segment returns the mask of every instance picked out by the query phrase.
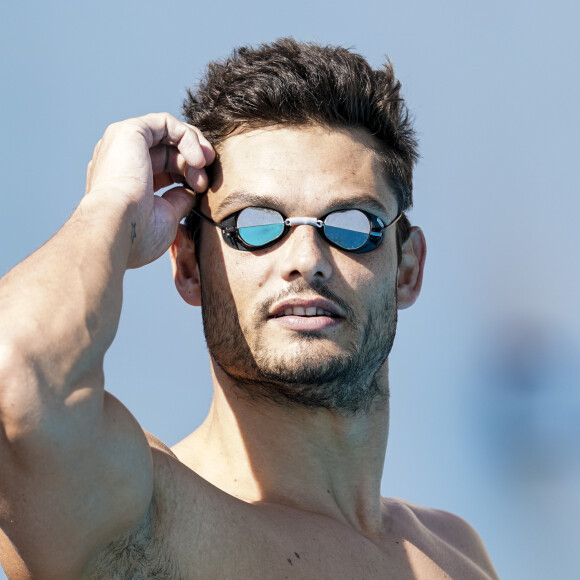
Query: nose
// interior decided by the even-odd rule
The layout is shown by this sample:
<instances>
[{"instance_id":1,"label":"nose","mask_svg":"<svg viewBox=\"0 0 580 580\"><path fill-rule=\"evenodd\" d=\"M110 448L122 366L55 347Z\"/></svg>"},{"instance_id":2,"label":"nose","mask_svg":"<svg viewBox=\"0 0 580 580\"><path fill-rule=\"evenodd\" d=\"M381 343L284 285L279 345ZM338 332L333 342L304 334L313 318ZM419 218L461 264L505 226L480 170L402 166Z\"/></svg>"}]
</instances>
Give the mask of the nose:
<instances>
[{"instance_id":1,"label":"nose","mask_svg":"<svg viewBox=\"0 0 580 580\"><path fill-rule=\"evenodd\" d=\"M326 281L331 277L333 268L330 253L330 247L317 232L317 228L310 225L294 225L280 249L282 250L279 263L280 273L283 279L287 281L292 281L298 278L304 278L307 282L311 282L315 279Z\"/></svg>"}]
</instances>

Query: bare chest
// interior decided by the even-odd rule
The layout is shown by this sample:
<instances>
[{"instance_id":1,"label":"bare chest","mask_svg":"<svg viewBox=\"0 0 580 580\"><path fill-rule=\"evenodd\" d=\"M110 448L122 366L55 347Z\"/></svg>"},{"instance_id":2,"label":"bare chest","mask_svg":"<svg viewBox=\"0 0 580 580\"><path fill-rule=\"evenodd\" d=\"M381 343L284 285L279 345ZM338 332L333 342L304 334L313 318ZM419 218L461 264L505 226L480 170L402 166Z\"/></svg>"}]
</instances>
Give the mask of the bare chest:
<instances>
[{"instance_id":1,"label":"bare chest","mask_svg":"<svg viewBox=\"0 0 580 580\"><path fill-rule=\"evenodd\" d=\"M90 578L104 580L207 580L211 579L326 580L412 580L423 579L434 580L454 578L464 580L485 578L455 553L444 546L425 548L395 532L378 545L353 530L326 517L308 513L288 513L284 510L271 510L245 504L238 510L195 513L185 509L174 513L171 519L148 520L147 525L109 546L100 558Z\"/></svg>"},{"instance_id":2,"label":"bare chest","mask_svg":"<svg viewBox=\"0 0 580 580\"><path fill-rule=\"evenodd\" d=\"M401 540L388 547L379 547L351 534L336 533L329 529L327 533L317 533L322 530L309 530L296 535L288 530L280 530L270 538L258 536L249 541L241 542L236 546L229 546L229 553L212 556L208 560L203 574L192 578L254 579L259 578L278 580L294 579L299 580L313 579L322 580L414 580L421 579L436 580L452 578L430 558L415 552L414 547ZM469 576L454 576L466 580Z\"/></svg>"}]
</instances>

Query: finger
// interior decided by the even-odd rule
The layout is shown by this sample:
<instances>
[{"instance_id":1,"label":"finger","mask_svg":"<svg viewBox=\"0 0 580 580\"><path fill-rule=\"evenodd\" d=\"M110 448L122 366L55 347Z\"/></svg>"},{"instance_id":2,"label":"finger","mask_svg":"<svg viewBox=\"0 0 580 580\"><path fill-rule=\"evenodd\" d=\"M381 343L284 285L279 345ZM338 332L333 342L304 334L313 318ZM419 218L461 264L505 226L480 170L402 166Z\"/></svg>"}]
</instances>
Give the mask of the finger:
<instances>
[{"instance_id":1,"label":"finger","mask_svg":"<svg viewBox=\"0 0 580 580\"><path fill-rule=\"evenodd\" d=\"M178 149L174 146L160 144L150 148L150 153L153 175L165 172L184 175L186 164L184 157L180 154Z\"/></svg>"},{"instance_id":2,"label":"finger","mask_svg":"<svg viewBox=\"0 0 580 580\"><path fill-rule=\"evenodd\" d=\"M172 205L175 212L175 214L179 221L186 217L195 204L195 194L186 188L177 186L165 192L162 197Z\"/></svg>"},{"instance_id":3,"label":"finger","mask_svg":"<svg viewBox=\"0 0 580 580\"><path fill-rule=\"evenodd\" d=\"M209 184L206 172L203 168L200 169L187 165L185 159L179 152L176 147L161 144L151 148L150 153L155 186L155 192L161 187L169 186L173 183L181 183L185 182L196 191L201 193L207 189ZM168 174L174 180L169 182L167 176L160 177L163 174ZM157 186L158 183L164 185Z\"/></svg>"},{"instance_id":4,"label":"finger","mask_svg":"<svg viewBox=\"0 0 580 580\"><path fill-rule=\"evenodd\" d=\"M185 176L187 184L197 193L203 193L208 189L209 185L209 179L206 172L203 168L201 169L196 169L186 165L186 171Z\"/></svg>"},{"instance_id":5,"label":"finger","mask_svg":"<svg viewBox=\"0 0 580 580\"><path fill-rule=\"evenodd\" d=\"M161 113L147 115L136 120L145 124L145 134L149 147L151 148L161 143L175 146L183 156L187 164L198 169L212 162L215 157L215 153L207 140L198 129L184 123L167 113Z\"/></svg>"},{"instance_id":6,"label":"finger","mask_svg":"<svg viewBox=\"0 0 580 580\"><path fill-rule=\"evenodd\" d=\"M212 145L198 128L192 125L186 123L187 126L194 131L195 131L198 136L199 142L201 146L205 156L206 161L206 165L212 164L216 157L216 153Z\"/></svg>"}]
</instances>

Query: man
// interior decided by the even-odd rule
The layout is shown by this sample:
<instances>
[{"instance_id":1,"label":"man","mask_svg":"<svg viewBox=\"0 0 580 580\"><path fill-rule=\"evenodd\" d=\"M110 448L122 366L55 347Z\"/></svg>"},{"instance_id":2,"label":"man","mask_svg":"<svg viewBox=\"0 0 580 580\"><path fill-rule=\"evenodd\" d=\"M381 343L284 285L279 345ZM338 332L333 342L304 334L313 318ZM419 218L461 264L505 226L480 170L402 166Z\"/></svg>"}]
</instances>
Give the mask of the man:
<instances>
[{"instance_id":1,"label":"man","mask_svg":"<svg viewBox=\"0 0 580 580\"><path fill-rule=\"evenodd\" d=\"M497 577L480 539L467 523L450 514L379 496L388 428L389 392L386 361L395 335L397 309L412 305L420 291L425 255L425 237L402 214L411 204L412 167L417 156L413 132L390 65L377 72L349 51L283 40L257 49L239 49L228 62L212 64L197 93L190 93L184 108L189 125L163 113L111 125L97 146L88 170L87 193L71 218L51 240L6 276L1 284L0 417L2 562L10 578L74 579L289 578L483 579ZM171 449L142 430L125 407L104 389L103 356L114 337L120 313L123 272L155 260L170 247L177 289L188 304L202 307L215 395L204 425ZM174 185L160 197L153 192Z\"/></svg>"}]
</instances>

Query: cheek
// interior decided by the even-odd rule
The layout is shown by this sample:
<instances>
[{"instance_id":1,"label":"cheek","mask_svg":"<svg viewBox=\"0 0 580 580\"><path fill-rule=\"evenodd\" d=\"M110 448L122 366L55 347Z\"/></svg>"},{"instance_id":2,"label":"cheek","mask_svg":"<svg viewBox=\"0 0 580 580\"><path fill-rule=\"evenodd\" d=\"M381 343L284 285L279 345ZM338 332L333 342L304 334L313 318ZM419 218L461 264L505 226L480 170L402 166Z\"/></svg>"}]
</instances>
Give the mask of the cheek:
<instances>
[{"instance_id":1,"label":"cheek","mask_svg":"<svg viewBox=\"0 0 580 580\"><path fill-rule=\"evenodd\" d=\"M396 250L390 256L390 252L381 252L377 251L363 256L362 260L341 263L337 261L337 271L342 280L342 284L346 285L354 305L359 310L368 310L371 304L378 302L382 304L386 299L392 295L396 287L397 279Z\"/></svg>"},{"instance_id":2,"label":"cheek","mask_svg":"<svg viewBox=\"0 0 580 580\"><path fill-rule=\"evenodd\" d=\"M397 274L396 255L391 256L389 251L380 252L380 248L372 252L356 255L342 254L336 257L335 265L336 263L335 273L354 291L371 291L376 288L390 283Z\"/></svg>"},{"instance_id":3,"label":"cheek","mask_svg":"<svg viewBox=\"0 0 580 580\"><path fill-rule=\"evenodd\" d=\"M268 263L264 260L260 260L251 253L239 251L226 247L223 250L222 258L231 294L240 318L243 318L245 314L252 314L261 303L261 297L269 277Z\"/></svg>"}]
</instances>

